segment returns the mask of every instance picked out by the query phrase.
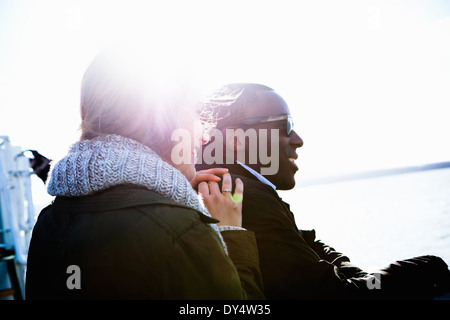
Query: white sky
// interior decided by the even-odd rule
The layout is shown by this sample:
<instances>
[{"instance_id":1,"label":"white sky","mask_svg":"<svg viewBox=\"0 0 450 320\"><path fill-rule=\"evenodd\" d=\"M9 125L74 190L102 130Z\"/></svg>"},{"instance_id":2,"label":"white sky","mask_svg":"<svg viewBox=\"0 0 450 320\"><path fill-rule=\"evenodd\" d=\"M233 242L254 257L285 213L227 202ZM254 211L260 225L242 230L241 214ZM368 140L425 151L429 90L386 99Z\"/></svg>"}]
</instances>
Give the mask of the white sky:
<instances>
[{"instance_id":1,"label":"white sky","mask_svg":"<svg viewBox=\"0 0 450 320\"><path fill-rule=\"evenodd\" d=\"M450 76L450 2L434 0L388 1L260 1L214 1L76 1L62 0L16 1L0 0L0 135L8 135L13 145L34 149L55 160L63 156L70 145L78 139L80 80L86 66L97 50L111 39L130 38L154 48L183 53L195 64L202 65L197 74L205 76L205 86L215 87L227 82L257 82L271 86L283 96L290 106L296 130L306 143L299 151L299 179L331 174L450 160L449 138Z\"/></svg>"}]
</instances>

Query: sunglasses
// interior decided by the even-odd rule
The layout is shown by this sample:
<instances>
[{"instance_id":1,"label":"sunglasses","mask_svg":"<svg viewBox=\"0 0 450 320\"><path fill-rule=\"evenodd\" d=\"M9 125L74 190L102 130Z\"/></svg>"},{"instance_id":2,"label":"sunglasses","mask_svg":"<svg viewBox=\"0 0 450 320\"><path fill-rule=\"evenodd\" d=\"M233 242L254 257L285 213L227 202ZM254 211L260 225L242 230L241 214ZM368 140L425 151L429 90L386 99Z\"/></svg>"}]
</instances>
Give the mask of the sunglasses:
<instances>
[{"instance_id":1,"label":"sunglasses","mask_svg":"<svg viewBox=\"0 0 450 320\"><path fill-rule=\"evenodd\" d=\"M293 120L291 116L292 115L281 115L279 116L261 117L245 119L240 121L239 123L241 124L248 125L252 125L271 122L278 121L286 121L286 132L287 136L289 136L293 130Z\"/></svg>"}]
</instances>

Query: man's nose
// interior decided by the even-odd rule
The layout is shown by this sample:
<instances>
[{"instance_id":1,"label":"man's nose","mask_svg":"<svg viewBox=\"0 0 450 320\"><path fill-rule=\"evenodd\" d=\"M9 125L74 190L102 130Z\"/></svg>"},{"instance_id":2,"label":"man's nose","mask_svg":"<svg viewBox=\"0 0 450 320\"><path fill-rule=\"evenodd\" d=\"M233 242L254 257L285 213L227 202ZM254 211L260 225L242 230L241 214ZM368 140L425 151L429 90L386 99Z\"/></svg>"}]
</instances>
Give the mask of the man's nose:
<instances>
[{"instance_id":1,"label":"man's nose","mask_svg":"<svg viewBox=\"0 0 450 320\"><path fill-rule=\"evenodd\" d=\"M289 139L290 144L296 147L297 148L299 148L303 146L303 141L301 137L297 134L295 130L293 130L290 135L290 141Z\"/></svg>"}]
</instances>

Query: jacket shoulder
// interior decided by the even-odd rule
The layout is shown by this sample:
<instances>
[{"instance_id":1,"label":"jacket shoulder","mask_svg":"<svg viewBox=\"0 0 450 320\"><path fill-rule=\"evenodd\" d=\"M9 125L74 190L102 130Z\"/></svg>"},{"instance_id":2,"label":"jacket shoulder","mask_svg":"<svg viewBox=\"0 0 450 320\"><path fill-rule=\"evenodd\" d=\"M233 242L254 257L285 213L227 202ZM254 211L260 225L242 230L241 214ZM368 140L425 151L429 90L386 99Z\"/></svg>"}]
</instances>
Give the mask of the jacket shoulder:
<instances>
[{"instance_id":1,"label":"jacket shoulder","mask_svg":"<svg viewBox=\"0 0 450 320\"><path fill-rule=\"evenodd\" d=\"M184 206L173 205L165 203L154 203L135 207L131 210L135 210L146 216L150 220L161 228L165 230L174 238L178 238L190 231L199 227L205 226L209 223L216 223L217 220L207 216L200 212L194 209L184 207Z\"/></svg>"},{"instance_id":2,"label":"jacket shoulder","mask_svg":"<svg viewBox=\"0 0 450 320\"><path fill-rule=\"evenodd\" d=\"M88 196L80 197L56 197L52 205L46 208L42 213L43 214L48 211L63 212L77 214L84 214L88 213L92 215L113 212L117 215L123 216L125 221L129 220L134 214L143 215L159 223L161 227L169 227L176 230L178 226L184 226L187 222L210 223L217 223L218 221L189 206L178 203L155 192L135 185L120 185Z\"/></svg>"}]
</instances>

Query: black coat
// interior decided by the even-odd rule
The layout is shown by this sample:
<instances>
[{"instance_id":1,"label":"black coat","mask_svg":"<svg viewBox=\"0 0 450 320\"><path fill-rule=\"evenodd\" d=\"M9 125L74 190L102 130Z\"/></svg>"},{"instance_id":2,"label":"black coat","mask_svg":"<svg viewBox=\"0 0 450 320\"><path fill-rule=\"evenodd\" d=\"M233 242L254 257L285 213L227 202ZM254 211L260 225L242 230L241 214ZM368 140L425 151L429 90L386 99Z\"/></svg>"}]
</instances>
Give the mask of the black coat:
<instances>
[{"instance_id":1,"label":"black coat","mask_svg":"<svg viewBox=\"0 0 450 320\"><path fill-rule=\"evenodd\" d=\"M439 287L447 286L449 279L449 272L447 266L440 258L431 256L420 257L404 261L398 261L376 274L369 274L350 263L350 259L333 248L317 240L314 230L299 230L288 204L283 201L272 187L259 181L253 174L238 164L221 166L229 169L233 180L240 178L244 184L243 219L243 227L255 232L260 258L260 265L267 299L352 299L361 298L365 299L380 298L427 298L437 293ZM214 166L201 165L196 168L199 170Z\"/></svg>"},{"instance_id":2,"label":"black coat","mask_svg":"<svg viewBox=\"0 0 450 320\"><path fill-rule=\"evenodd\" d=\"M120 186L93 195L76 198L56 197L55 202L41 212L33 231L28 258L26 289L26 299L230 299L263 298L256 243L252 231L222 231L229 253L227 257L220 239L215 231L206 224L218 222L195 210L165 198L154 192L135 186ZM72 265L79 267L81 288L69 288L75 272L68 268Z\"/></svg>"}]
</instances>

